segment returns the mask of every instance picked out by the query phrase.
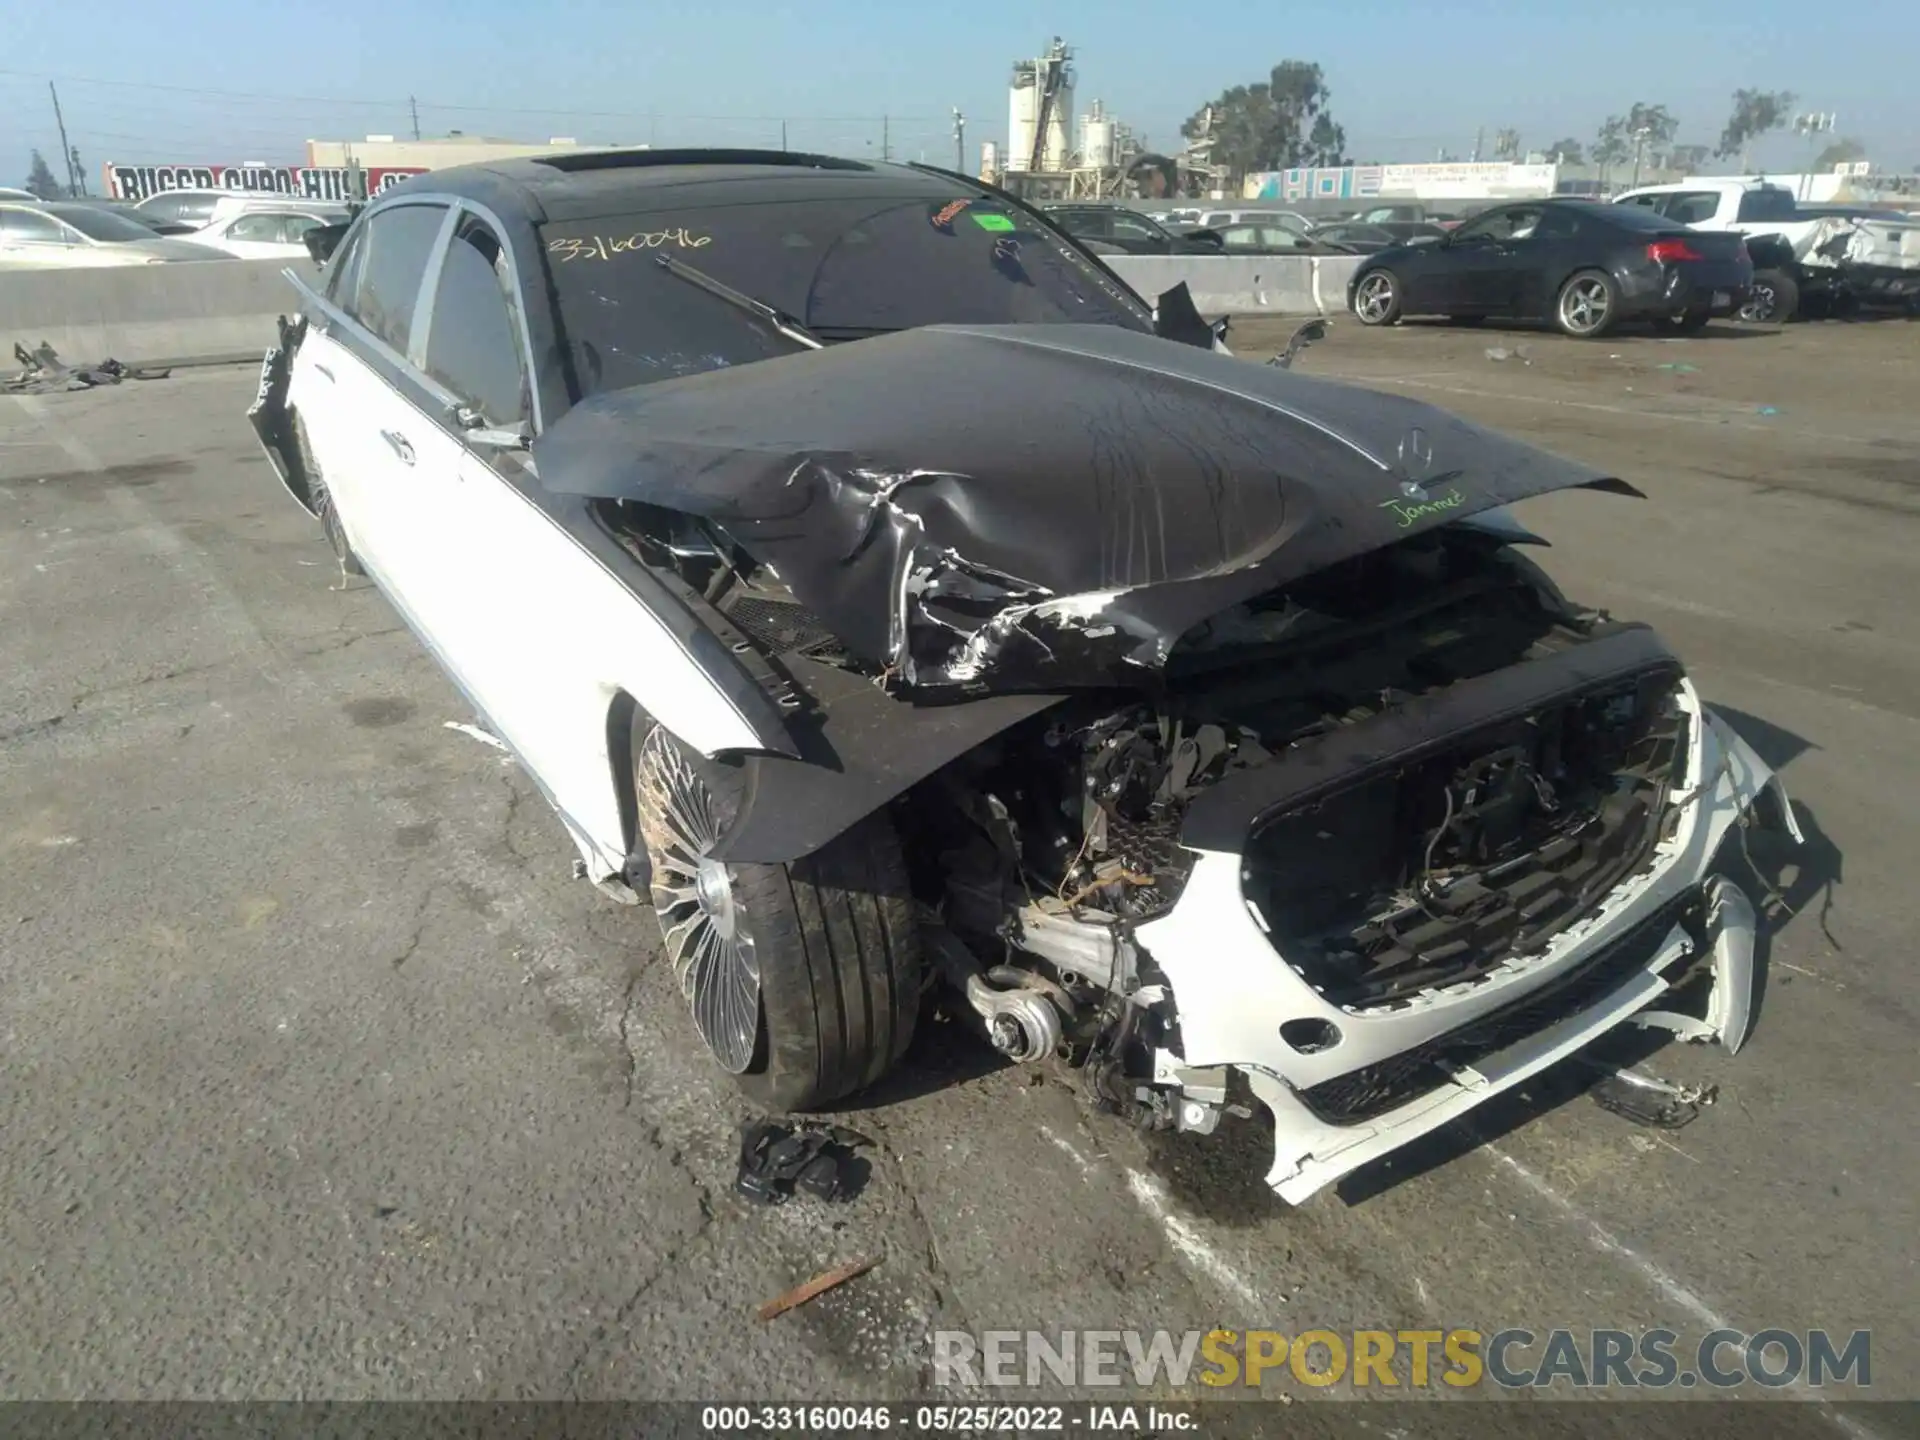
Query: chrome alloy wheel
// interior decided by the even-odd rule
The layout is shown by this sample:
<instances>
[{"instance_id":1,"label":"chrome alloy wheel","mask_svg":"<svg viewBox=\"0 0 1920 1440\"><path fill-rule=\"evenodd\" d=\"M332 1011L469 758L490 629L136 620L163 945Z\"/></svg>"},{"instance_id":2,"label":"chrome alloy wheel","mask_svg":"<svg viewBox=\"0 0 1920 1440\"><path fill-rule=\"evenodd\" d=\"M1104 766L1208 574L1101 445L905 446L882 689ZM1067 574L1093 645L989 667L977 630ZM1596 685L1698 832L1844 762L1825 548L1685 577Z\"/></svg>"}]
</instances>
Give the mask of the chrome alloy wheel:
<instances>
[{"instance_id":1,"label":"chrome alloy wheel","mask_svg":"<svg viewBox=\"0 0 1920 1440\"><path fill-rule=\"evenodd\" d=\"M1738 319L1750 323L1764 323L1773 319L1778 306L1778 297L1772 286L1764 281L1756 281L1750 290L1749 295L1738 311Z\"/></svg>"},{"instance_id":2,"label":"chrome alloy wheel","mask_svg":"<svg viewBox=\"0 0 1920 1440\"><path fill-rule=\"evenodd\" d=\"M1611 301L1606 284L1596 277L1577 278L1568 284L1560 297L1560 314L1564 328L1570 332L1581 335L1593 334L1605 324L1611 309Z\"/></svg>"},{"instance_id":3,"label":"chrome alloy wheel","mask_svg":"<svg viewBox=\"0 0 1920 1440\"><path fill-rule=\"evenodd\" d=\"M743 1074L753 1060L759 1028L760 967L745 916L735 896L731 866L708 855L720 836L711 791L664 729L656 727L646 737L637 771L642 834L651 858L653 904L662 928L666 951L702 1038L720 1064L732 1074Z\"/></svg>"},{"instance_id":4,"label":"chrome alloy wheel","mask_svg":"<svg viewBox=\"0 0 1920 1440\"><path fill-rule=\"evenodd\" d=\"M1377 271L1363 278L1356 291L1354 306L1357 315L1365 322L1371 324L1382 323L1391 312L1395 301L1394 281L1391 276L1383 271Z\"/></svg>"}]
</instances>

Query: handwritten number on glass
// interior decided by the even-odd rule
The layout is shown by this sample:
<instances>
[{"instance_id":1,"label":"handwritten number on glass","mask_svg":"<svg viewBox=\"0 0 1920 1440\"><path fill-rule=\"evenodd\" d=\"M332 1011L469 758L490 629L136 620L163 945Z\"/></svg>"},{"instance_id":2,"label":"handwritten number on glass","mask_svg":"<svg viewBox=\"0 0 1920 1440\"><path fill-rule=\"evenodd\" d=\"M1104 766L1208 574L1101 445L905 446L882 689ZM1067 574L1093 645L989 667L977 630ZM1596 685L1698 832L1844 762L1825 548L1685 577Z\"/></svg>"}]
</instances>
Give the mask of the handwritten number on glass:
<instances>
[{"instance_id":1,"label":"handwritten number on glass","mask_svg":"<svg viewBox=\"0 0 1920 1440\"><path fill-rule=\"evenodd\" d=\"M547 250L564 264L579 260L606 260L630 252L665 248L698 249L711 243L711 235L694 235L683 227L655 232L638 232L623 236L560 237L549 240Z\"/></svg>"}]
</instances>

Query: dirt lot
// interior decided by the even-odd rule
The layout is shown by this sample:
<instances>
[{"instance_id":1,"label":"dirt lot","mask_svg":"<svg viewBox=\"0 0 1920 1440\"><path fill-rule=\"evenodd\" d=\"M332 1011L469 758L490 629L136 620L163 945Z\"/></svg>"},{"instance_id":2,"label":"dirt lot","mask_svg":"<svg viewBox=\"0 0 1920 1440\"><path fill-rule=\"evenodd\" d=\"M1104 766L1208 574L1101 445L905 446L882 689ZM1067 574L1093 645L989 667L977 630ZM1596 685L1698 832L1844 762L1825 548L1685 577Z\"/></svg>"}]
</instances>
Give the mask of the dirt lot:
<instances>
[{"instance_id":1,"label":"dirt lot","mask_svg":"<svg viewBox=\"0 0 1920 1440\"><path fill-rule=\"evenodd\" d=\"M316 530L279 492L242 419L256 376L240 369L0 406L0 1053L0 1396L833 1397L921 1394L929 1327L1480 1326L1873 1327L1875 1390L1920 1397L1914 935L1920 928L1920 606L1919 326L1888 322L1575 343L1536 332L1338 325L1298 369L1408 393L1614 470L1649 498L1570 494L1528 503L1520 515L1555 543L1542 559L1573 594L1658 625L1793 790L1812 842L1781 880L1795 912L1776 935L1759 1026L1739 1057L1668 1046L1654 1068L1720 1084L1720 1104L1674 1135L1634 1128L1557 1083L1349 1190L1287 1213L1264 1191L1265 1126L1248 1121L1205 1143L1149 1142L967 1045L931 1036L857 1123L877 1139L867 1190L845 1210L747 1208L730 1193L737 1100L701 1055L643 913L619 910L567 875L572 849L528 781L467 732L455 693L365 582L342 591ZM878 1251L881 1268L770 1326L749 1319L757 1303L851 1255ZM1254 357L1291 326L1240 324L1234 345Z\"/></svg>"}]
</instances>

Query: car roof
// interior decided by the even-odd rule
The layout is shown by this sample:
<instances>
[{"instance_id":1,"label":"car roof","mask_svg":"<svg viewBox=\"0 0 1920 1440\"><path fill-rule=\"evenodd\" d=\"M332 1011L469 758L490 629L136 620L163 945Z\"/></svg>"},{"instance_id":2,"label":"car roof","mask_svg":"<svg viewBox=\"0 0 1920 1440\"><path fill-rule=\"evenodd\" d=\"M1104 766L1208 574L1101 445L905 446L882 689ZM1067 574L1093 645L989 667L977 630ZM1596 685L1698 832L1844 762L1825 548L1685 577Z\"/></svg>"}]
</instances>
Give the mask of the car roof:
<instances>
[{"instance_id":1,"label":"car roof","mask_svg":"<svg viewBox=\"0 0 1920 1440\"><path fill-rule=\"evenodd\" d=\"M890 197L941 199L978 192L965 189L959 178L916 166L861 161L797 152L709 149L568 152L557 156L506 159L445 168L412 178L379 194L378 202L430 194L454 195L536 224L609 215L791 199L884 194Z\"/></svg>"}]
</instances>

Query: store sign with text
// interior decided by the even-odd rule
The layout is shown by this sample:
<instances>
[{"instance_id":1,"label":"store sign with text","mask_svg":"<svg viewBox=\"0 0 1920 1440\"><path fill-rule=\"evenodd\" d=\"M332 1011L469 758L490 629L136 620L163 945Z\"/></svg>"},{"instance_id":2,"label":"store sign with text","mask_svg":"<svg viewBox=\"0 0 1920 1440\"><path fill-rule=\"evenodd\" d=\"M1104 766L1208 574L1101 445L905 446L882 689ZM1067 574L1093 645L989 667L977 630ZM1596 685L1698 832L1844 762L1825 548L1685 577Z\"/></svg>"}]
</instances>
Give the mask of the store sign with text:
<instances>
[{"instance_id":1,"label":"store sign with text","mask_svg":"<svg viewBox=\"0 0 1920 1440\"><path fill-rule=\"evenodd\" d=\"M342 202L356 197L354 171L343 167L231 165L134 165L109 162L104 168L104 191L110 198L137 201L162 192L182 189L225 190L240 194L283 195L306 200ZM362 170L368 195L374 195L412 176L426 173L425 167L369 167Z\"/></svg>"}]
</instances>

